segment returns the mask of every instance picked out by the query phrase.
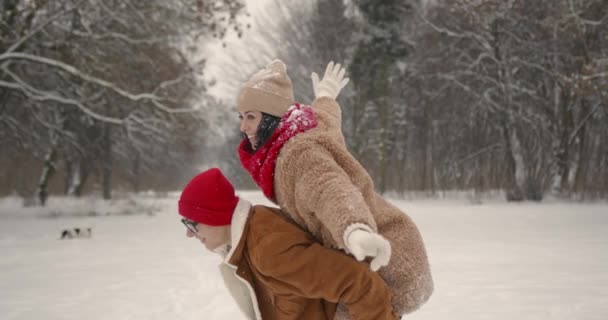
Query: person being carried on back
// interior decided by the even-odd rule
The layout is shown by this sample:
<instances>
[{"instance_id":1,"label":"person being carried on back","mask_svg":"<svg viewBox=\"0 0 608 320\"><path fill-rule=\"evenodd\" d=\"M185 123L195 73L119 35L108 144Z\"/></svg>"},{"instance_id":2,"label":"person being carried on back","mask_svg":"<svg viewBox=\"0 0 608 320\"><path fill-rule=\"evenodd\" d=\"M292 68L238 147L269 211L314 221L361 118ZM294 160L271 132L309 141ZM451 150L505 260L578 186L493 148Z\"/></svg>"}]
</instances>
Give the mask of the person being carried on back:
<instances>
[{"instance_id":1,"label":"person being carried on back","mask_svg":"<svg viewBox=\"0 0 608 320\"><path fill-rule=\"evenodd\" d=\"M371 269L377 270L391 290L393 308L398 315L409 313L417 309L428 300L433 290L433 284L430 267L422 237L416 225L408 215L390 203L375 191L372 179L363 167L347 149L341 127L341 109L336 100L339 93L348 82L343 67L329 62L322 80L313 72L312 79L315 98L311 106L294 102L292 84L287 74L285 64L279 60L275 60L249 78L239 91L237 102L243 139L238 148L238 154L242 165L249 173L268 199L279 205L282 211L326 246L342 250L360 260L369 259Z\"/></svg>"}]
</instances>

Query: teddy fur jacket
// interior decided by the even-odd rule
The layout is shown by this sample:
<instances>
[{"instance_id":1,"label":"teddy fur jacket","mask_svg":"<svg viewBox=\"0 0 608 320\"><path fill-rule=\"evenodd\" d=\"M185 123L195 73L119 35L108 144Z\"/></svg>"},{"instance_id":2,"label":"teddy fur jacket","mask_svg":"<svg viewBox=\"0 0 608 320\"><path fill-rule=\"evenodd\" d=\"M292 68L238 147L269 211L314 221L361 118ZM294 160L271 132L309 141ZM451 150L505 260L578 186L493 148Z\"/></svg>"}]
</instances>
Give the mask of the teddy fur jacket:
<instances>
[{"instance_id":1,"label":"teddy fur jacket","mask_svg":"<svg viewBox=\"0 0 608 320\"><path fill-rule=\"evenodd\" d=\"M428 300L433 291L433 281L425 247L419 230L409 216L388 202L375 192L371 177L355 158L347 150L341 128L341 111L337 101L328 97L320 97L313 102L312 107L318 119L317 127L295 136L283 145L277 159L274 175L274 184L276 199L281 208L297 223L310 232L326 246L345 250L345 238L353 229L362 228L377 232L386 238L391 244L392 252L389 264L378 271L391 290L393 308L398 315L409 313L417 309Z\"/></svg>"},{"instance_id":2,"label":"teddy fur jacket","mask_svg":"<svg viewBox=\"0 0 608 320\"><path fill-rule=\"evenodd\" d=\"M337 303L342 303L347 306L353 319L386 320L397 320L392 308L389 290L383 280L377 273L370 271L367 265L360 263L338 251L321 246L311 235L286 218L278 209L261 206L252 207L247 201L240 199L232 219L231 234L233 245L220 268L226 285L243 312L251 319L273 320L302 319L328 320L334 319Z\"/></svg>"}]
</instances>

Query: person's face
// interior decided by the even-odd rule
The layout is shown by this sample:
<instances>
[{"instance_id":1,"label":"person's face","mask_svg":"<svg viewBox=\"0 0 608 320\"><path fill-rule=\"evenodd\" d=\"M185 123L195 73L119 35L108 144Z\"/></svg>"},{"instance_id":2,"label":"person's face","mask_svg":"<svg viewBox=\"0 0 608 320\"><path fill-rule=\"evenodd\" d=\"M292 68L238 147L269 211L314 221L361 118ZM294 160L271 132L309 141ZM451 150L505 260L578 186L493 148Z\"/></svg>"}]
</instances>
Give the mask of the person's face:
<instances>
[{"instance_id":1,"label":"person's face","mask_svg":"<svg viewBox=\"0 0 608 320\"><path fill-rule=\"evenodd\" d=\"M200 223L199 222L196 226L197 231L195 232L189 228L186 228L186 236L189 238L196 237L208 250L212 251L216 249L221 246L230 242L230 226L211 226Z\"/></svg>"},{"instance_id":2,"label":"person's face","mask_svg":"<svg viewBox=\"0 0 608 320\"><path fill-rule=\"evenodd\" d=\"M240 126L240 131L244 133L248 137L250 144L254 149L258 142L257 131L258 127L262 119L262 113L259 111L246 111L244 112L239 112Z\"/></svg>"}]
</instances>

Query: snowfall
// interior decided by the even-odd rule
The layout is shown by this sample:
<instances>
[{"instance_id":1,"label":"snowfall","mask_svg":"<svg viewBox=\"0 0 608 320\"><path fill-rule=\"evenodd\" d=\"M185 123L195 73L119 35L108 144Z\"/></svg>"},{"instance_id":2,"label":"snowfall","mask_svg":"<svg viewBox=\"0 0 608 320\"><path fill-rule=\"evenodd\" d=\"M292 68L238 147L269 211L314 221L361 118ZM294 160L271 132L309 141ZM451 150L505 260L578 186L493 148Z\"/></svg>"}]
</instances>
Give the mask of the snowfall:
<instances>
[{"instance_id":1,"label":"snowfall","mask_svg":"<svg viewBox=\"0 0 608 320\"><path fill-rule=\"evenodd\" d=\"M178 192L166 194L145 193L118 196L109 202L94 198L79 199L51 198L46 207L24 207L20 197L0 198L0 319L188 319L207 320L244 319L224 287L217 266L221 259L208 251L196 240L188 239L176 213ZM508 203L497 198L478 201L456 197L439 199L404 198L391 201L410 215L419 227L427 247L435 282L435 292L428 303L405 319L454 320L490 319L494 320L555 319L608 319L608 202L579 203L554 200L537 203ZM93 230L90 238L59 240L62 230L75 227ZM238 194L254 203L271 204L258 192L245 191Z\"/></svg>"}]
</instances>

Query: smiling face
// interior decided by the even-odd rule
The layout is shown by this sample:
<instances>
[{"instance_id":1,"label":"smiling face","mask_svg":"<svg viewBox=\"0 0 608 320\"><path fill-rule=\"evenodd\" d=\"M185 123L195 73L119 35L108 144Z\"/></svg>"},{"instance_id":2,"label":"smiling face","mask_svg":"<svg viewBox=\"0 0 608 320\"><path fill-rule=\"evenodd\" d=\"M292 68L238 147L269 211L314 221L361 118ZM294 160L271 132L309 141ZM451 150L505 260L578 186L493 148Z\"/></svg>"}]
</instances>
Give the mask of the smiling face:
<instances>
[{"instance_id":1,"label":"smiling face","mask_svg":"<svg viewBox=\"0 0 608 320\"><path fill-rule=\"evenodd\" d=\"M240 126L240 131L246 135L252 147L254 150L258 142L257 131L260 123L262 119L262 113L259 111L249 111L239 112Z\"/></svg>"},{"instance_id":2,"label":"smiling face","mask_svg":"<svg viewBox=\"0 0 608 320\"><path fill-rule=\"evenodd\" d=\"M197 232L193 232L193 231L187 228L186 231L186 236L190 238L194 237L198 239L208 250L213 251L221 246L230 242L230 226L211 226L200 223L196 225Z\"/></svg>"}]
</instances>

